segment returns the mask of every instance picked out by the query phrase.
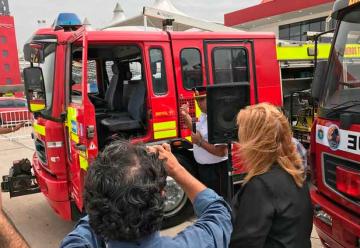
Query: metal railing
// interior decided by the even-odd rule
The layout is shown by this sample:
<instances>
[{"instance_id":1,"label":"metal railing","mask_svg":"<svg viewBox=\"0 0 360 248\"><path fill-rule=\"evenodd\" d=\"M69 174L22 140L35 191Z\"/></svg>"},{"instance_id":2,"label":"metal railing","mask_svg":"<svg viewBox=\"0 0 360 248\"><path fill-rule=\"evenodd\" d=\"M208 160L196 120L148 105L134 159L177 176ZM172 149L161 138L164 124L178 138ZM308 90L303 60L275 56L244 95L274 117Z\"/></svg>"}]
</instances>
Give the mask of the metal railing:
<instances>
[{"instance_id":1,"label":"metal railing","mask_svg":"<svg viewBox=\"0 0 360 248\"><path fill-rule=\"evenodd\" d=\"M33 115L27 110L16 110L14 111L10 111L0 112L0 140L13 140L29 138L31 137L32 126L32 121Z\"/></svg>"}]
</instances>

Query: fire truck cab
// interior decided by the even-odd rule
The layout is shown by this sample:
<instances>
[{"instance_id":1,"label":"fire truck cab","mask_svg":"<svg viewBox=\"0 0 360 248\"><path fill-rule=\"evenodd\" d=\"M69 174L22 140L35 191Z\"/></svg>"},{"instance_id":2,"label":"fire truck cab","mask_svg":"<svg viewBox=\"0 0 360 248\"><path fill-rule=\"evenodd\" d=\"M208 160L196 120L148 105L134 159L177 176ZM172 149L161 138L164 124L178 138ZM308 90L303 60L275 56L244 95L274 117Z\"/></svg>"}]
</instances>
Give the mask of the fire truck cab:
<instances>
[{"instance_id":1,"label":"fire truck cab","mask_svg":"<svg viewBox=\"0 0 360 248\"><path fill-rule=\"evenodd\" d=\"M219 84L247 83L250 87L249 93L252 105L259 102L270 102L277 105L282 105L282 98L279 68L276 62L276 50L275 35L266 33L172 32L140 32L108 30L89 31L82 27L67 23L36 31L24 50L31 67L24 69L25 85L29 108L34 114L34 138L36 150L32 165L37 182L41 190L56 213L65 220L76 219L83 210L83 181L88 167L105 145L118 137L149 144L169 142L181 163L191 172L194 165L190 139L191 131L186 128L178 110L181 105L188 102L191 114L195 117L199 111L194 102L192 88L196 86ZM191 210L191 205L183 191L172 178L168 178L166 191L167 195L165 206L165 226L170 226L183 221Z\"/></svg>"},{"instance_id":2,"label":"fire truck cab","mask_svg":"<svg viewBox=\"0 0 360 248\"><path fill-rule=\"evenodd\" d=\"M314 223L319 236L325 247L346 247L350 248L360 247L360 119L360 0L337 0L334 5L332 17L338 21L330 53L329 61L318 62L313 85L313 96L319 100L319 107L317 119L312 128L310 151L314 187L311 192L311 196L315 210Z\"/></svg>"}]
</instances>

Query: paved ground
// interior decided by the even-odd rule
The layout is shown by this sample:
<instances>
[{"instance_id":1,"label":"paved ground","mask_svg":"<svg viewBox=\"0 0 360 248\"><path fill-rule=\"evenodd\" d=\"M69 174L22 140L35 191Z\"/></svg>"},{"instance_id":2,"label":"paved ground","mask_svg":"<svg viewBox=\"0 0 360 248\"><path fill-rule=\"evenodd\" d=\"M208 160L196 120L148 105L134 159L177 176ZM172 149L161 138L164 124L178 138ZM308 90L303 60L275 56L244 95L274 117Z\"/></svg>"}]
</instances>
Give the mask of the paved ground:
<instances>
[{"instance_id":1,"label":"paved ground","mask_svg":"<svg viewBox=\"0 0 360 248\"><path fill-rule=\"evenodd\" d=\"M48 205L44 197L40 194L19 197L10 199L6 193L2 195L4 209L20 232L31 246L35 248L55 248L66 234L72 229L74 223L62 221L56 216ZM33 142L30 138L17 141L12 141L2 140L2 136L0 136L0 176L7 174L13 160L24 158L31 158L33 153ZM187 222L175 227L162 232L163 235L174 235L192 222ZM322 247L318 238L315 232L313 232L312 239L313 248L318 248Z\"/></svg>"}]
</instances>

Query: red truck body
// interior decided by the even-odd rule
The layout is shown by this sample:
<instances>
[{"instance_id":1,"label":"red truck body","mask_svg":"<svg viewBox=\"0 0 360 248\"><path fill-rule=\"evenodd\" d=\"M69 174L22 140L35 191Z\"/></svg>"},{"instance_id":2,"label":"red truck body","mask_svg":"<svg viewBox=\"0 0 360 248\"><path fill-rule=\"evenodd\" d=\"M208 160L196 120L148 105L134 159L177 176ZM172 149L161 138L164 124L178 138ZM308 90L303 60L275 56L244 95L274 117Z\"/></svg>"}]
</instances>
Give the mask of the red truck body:
<instances>
[{"instance_id":1,"label":"red truck body","mask_svg":"<svg viewBox=\"0 0 360 248\"><path fill-rule=\"evenodd\" d=\"M322 65L318 64L317 72L318 78L313 82L315 89L320 86L321 90L314 90L316 96L319 100L318 116L312 128L310 156L312 166L314 187L311 192L311 196L315 210L314 223L319 236L325 247L342 247L351 248L360 247L360 124L359 120L360 114L359 108L360 84L360 65L359 61L360 55L359 43L360 37L360 1L354 1L336 0L332 17L338 21L330 55L329 61Z\"/></svg>"}]
</instances>

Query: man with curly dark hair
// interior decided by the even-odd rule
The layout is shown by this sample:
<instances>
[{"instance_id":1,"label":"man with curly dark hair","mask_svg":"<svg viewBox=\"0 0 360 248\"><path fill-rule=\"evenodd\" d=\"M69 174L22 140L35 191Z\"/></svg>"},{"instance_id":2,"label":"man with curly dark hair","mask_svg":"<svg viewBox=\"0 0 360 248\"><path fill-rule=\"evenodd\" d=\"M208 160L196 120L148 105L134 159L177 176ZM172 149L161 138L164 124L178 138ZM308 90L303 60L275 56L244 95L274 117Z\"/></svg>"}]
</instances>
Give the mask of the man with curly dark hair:
<instances>
[{"instance_id":1,"label":"man with curly dark hair","mask_svg":"<svg viewBox=\"0 0 360 248\"><path fill-rule=\"evenodd\" d=\"M225 201L212 190L208 189L181 166L170 150L170 146L166 144L146 148L139 145L135 145L122 141L116 141L105 148L88 170L85 180L85 187L84 202L86 211L89 215L80 220L76 228L61 242L61 247L65 248L76 247L105 247L109 248L124 247L216 247L228 247L232 229L230 209ZM198 220L175 237L160 237L159 232L163 218L164 208L166 179L167 175L173 177L186 193L193 204Z\"/></svg>"}]
</instances>

